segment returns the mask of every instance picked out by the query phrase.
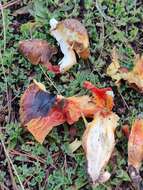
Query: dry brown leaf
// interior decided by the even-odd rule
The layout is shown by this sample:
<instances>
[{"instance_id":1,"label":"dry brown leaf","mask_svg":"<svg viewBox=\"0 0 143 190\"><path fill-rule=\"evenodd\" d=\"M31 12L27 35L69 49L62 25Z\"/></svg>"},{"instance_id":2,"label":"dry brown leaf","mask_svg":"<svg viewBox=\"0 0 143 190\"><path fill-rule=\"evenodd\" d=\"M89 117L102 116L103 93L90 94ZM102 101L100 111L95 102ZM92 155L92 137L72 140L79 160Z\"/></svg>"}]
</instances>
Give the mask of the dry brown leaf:
<instances>
[{"instance_id":1,"label":"dry brown leaf","mask_svg":"<svg viewBox=\"0 0 143 190\"><path fill-rule=\"evenodd\" d=\"M141 56L137 56L135 60L133 70L126 75L125 75L123 79L128 81L129 84L140 91L142 94L143 92L143 56L139 57Z\"/></svg>"},{"instance_id":2,"label":"dry brown leaf","mask_svg":"<svg viewBox=\"0 0 143 190\"><path fill-rule=\"evenodd\" d=\"M105 116L100 113L102 112L99 112L95 114L93 121L88 124L84 133L82 140L82 144L86 154L87 162L87 167L88 173L90 176L94 184L102 183L106 181L110 178L110 176L109 172L105 171L104 170L110 158L115 144L114 133L116 126L117 128L117 123L119 118L116 114L112 112L108 114Z\"/></svg>"},{"instance_id":3,"label":"dry brown leaf","mask_svg":"<svg viewBox=\"0 0 143 190\"><path fill-rule=\"evenodd\" d=\"M128 71L127 69L121 68L119 63L118 60L117 55L114 50L112 54L112 62L107 69L107 73L112 79L116 81L116 85L119 85L122 79L128 82L129 84L129 85L138 90L142 93L143 93L143 56L139 57L137 54L135 61L134 62L134 66L132 70L133 71Z\"/></svg>"},{"instance_id":4,"label":"dry brown leaf","mask_svg":"<svg viewBox=\"0 0 143 190\"><path fill-rule=\"evenodd\" d=\"M113 78L113 79L117 81L117 83L121 80L120 75L118 72L119 72L120 66L118 59L118 56L115 48L113 48L112 55L112 63L108 66L107 70L107 74Z\"/></svg>"}]
</instances>

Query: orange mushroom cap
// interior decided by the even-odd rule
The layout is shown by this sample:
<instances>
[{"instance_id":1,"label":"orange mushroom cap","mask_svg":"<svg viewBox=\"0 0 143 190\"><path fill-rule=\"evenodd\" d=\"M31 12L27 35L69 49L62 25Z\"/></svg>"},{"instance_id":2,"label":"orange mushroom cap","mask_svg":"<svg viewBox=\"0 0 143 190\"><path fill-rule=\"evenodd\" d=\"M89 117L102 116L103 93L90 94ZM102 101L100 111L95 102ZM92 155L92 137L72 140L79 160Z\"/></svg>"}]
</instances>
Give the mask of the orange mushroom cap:
<instances>
[{"instance_id":1,"label":"orange mushroom cap","mask_svg":"<svg viewBox=\"0 0 143 190\"><path fill-rule=\"evenodd\" d=\"M130 136L129 134L128 149L128 163L129 167L130 165L137 169L137 171L138 171L141 165L141 163L143 159L143 119L136 119L132 126Z\"/></svg>"},{"instance_id":2,"label":"orange mushroom cap","mask_svg":"<svg viewBox=\"0 0 143 190\"><path fill-rule=\"evenodd\" d=\"M91 90L92 93L95 98L96 106L99 106L101 108L107 109L106 108L110 111L111 111L114 105L113 97L114 95L112 89L110 87L106 88L104 88L100 89L96 87L91 83L87 81L85 81L83 85L86 89Z\"/></svg>"},{"instance_id":3,"label":"orange mushroom cap","mask_svg":"<svg viewBox=\"0 0 143 190\"><path fill-rule=\"evenodd\" d=\"M65 122L69 123L67 124L72 124L78 121L82 114L86 117L93 117L95 114L99 109L99 101L97 105L97 102L95 100L94 96L83 96L75 97L77 96L69 97L68 98L58 95L56 96L51 94L47 92L44 85L35 81L34 82L34 83L29 86L24 93L21 98L20 105L20 119L23 126L24 126L31 132L38 142L42 143L46 136L52 129L54 127L60 125ZM100 105L100 110L104 108L105 105Z\"/></svg>"}]
</instances>

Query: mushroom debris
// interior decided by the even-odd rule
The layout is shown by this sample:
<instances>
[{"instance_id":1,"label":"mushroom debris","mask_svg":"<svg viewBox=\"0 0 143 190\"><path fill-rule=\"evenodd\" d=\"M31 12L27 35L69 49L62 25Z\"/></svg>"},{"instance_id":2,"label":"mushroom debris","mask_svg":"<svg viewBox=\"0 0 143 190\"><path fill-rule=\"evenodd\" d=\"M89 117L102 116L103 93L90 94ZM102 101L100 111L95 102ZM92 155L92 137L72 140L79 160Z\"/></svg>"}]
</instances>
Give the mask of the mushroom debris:
<instances>
[{"instance_id":1,"label":"mushroom debris","mask_svg":"<svg viewBox=\"0 0 143 190\"><path fill-rule=\"evenodd\" d=\"M128 149L128 163L129 167L131 165L138 170L139 170L140 166L141 166L141 162L143 159L143 119L139 118L141 119L136 119L132 126L130 136L129 134Z\"/></svg>"},{"instance_id":2,"label":"mushroom debris","mask_svg":"<svg viewBox=\"0 0 143 190\"><path fill-rule=\"evenodd\" d=\"M114 47L112 54L112 62L107 69L107 73L112 79L116 81L116 85L120 85L120 81L123 80L127 81L129 85L137 90L142 93L143 93L143 56L136 55L134 62L134 65L132 70L130 71L126 68L125 67L121 67L119 63L118 56Z\"/></svg>"},{"instance_id":3,"label":"mushroom debris","mask_svg":"<svg viewBox=\"0 0 143 190\"><path fill-rule=\"evenodd\" d=\"M139 170L141 166L143 158L143 118L140 118L140 117L136 119L135 120L131 128L131 131L129 136L128 145L128 168L130 176L135 185L136 189L140 189L140 184L142 180L139 173Z\"/></svg>"},{"instance_id":4,"label":"mushroom debris","mask_svg":"<svg viewBox=\"0 0 143 190\"><path fill-rule=\"evenodd\" d=\"M82 144L85 151L86 156L87 160L87 167L88 173L92 180L95 186L106 181L110 178L110 174L108 171L104 171L110 158L114 148L115 144L114 132L118 122L119 118L116 114L112 112L112 108L114 104L113 99L113 93L111 88L102 89L98 89L90 83L85 81L84 85L87 89L91 90L94 96L95 96L96 110L93 120L89 123L86 124L86 128L82 139Z\"/></svg>"},{"instance_id":5,"label":"mushroom debris","mask_svg":"<svg viewBox=\"0 0 143 190\"><path fill-rule=\"evenodd\" d=\"M53 55L57 53L57 49L53 46L52 46L45 40L37 39L33 39L31 40L23 40L19 42L19 50L31 63L35 65L40 64L46 67L48 70L53 72L57 74L60 73L59 67L51 64L50 59L51 59Z\"/></svg>"},{"instance_id":6,"label":"mushroom debris","mask_svg":"<svg viewBox=\"0 0 143 190\"><path fill-rule=\"evenodd\" d=\"M61 50L64 55L63 59L59 62L60 70L62 72L64 72L68 70L74 65L77 63L76 58L75 51L78 55L78 56L84 59L87 59L89 56L89 40L87 32L85 28L78 20L74 19L66 19L62 21L58 21L54 18L50 20L51 31L50 29L50 31L52 36L56 39L60 46Z\"/></svg>"},{"instance_id":7,"label":"mushroom debris","mask_svg":"<svg viewBox=\"0 0 143 190\"><path fill-rule=\"evenodd\" d=\"M89 117L93 118L94 114L98 111L99 107L96 103L95 97L94 93L91 97L87 95L81 96L64 97L60 95L54 95L46 91L45 87L42 83L38 83L35 79L34 82L28 87L24 93L21 98L20 105L20 118L22 125L26 127L33 135L37 141L41 143L43 142L45 138L52 129L54 127L66 122L71 125L72 124L78 121L81 116L84 115L85 117ZM100 89L96 88L97 91L104 91L104 89Z\"/></svg>"},{"instance_id":8,"label":"mushroom debris","mask_svg":"<svg viewBox=\"0 0 143 190\"><path fill-rule=\"evenodd\" d=\"M38 142L42 143L49 132L55 127L66 122L70 125L78 121L81 116L84 118L89 117L93 118L93 121L89 123L86 123L86 129L83 136L82 140L82 144L85 151L88 165L88 172L94 184L102 183L108 180L110 176L108 172L104 170L110 158L115 145L114 132L119 118L112 110L114 104L113 99L113 93L111 88L106 88L100 89L96 87L88 81L84 82L84 87L92 92L91 96L86 95L80 96L64 97L60 95L54 95L46 91L45 86L42 84L34 80L34 82L28 87L24 93L21 98L20 105L20 117L22 125L26 127L33 135Z\"/></svg>"}]
</instances>

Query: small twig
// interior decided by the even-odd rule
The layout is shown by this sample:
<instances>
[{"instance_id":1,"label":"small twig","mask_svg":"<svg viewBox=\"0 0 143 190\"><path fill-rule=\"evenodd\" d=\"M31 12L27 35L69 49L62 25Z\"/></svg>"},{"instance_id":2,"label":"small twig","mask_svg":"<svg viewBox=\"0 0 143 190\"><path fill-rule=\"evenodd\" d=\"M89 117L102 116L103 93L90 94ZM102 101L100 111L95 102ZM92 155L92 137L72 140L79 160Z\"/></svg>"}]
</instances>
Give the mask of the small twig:
<instances>
[{"instance_id":1,"label":"small twig","mask_svg":"<svg viewBox=\"0 0 143 190\"><path fill-rule=\"evenodd\" d=\"M11 113L12 108L11 103L11 98L12 94L9 92L11 92L10 88L7 92L8 94L8 98L7 102L8 100L7 106L8 104L8 110L7 123L11 122L10 121Z\"/></svg>"},{"instance_id":2,"label":"small twig","mask_svg":"<svg viewBox=\"0 0 143 190\"><path fill-rule=\"evenodd\" d=\"M20 91L18 94L14 96L11 100L11 104L20 94ZM7 102L6 105L3 106L3 109L5 109L9 106Z\"/></svg>"},{"instance_id":3,"label":"small twig","mask_svg":"<svg viewBox=\"0 0 143 190\"><path fill-rule=\"evenodd\" d=\"M41 163L43 164L47 163L45 162L47 161L39 157L36 157L26 152L25 151L21 152L15 150L11 150L10 153L10 154L15 155L28 157L32 159L37 160ZM24 153L23 154L23 152L24 152Z\"/></svg>"},{"instance_id":4,"label":"small twig","mask_svg":"<svg viewBox=\"0 0 143 190\"><path fill-rule=\"evenodd\" d=\"M110 22L113 22L114 20L114 19L108 16L102 11L102 7L98 0L96 0L96 7L99 12L104 19Z\"/></svg>"},{"instance_id":5,"label":"small twig","mask_svg":"<svg viewBox=\"0 0 143 190\"><path fill-rule=\"evenodd\" d=\"M98 63L102 55L104 46L105 38L105 30L103 18L101 17L102 33L101 31L100 40L101 44L100 53L98 57L97 61ZM101 73L98 71L97 70L95 67L92 72L93 74L94 71L98 72L98 74L102 77Z\"/></svg>"},{"instance_id":6,"label":"small twig","mask_svg":"<svg viewBox=\"0 0 143 190\"><path fill-rule=\"evenodd\" d=\"M0 139L0 141L2 145L6 156L11 165L16 176L18 180L22 190L25 190L20 178L16 169L10 157L8 152L2 139Z\"/></svg>"},{"instance_id":7,"label":"small twig","mask_svg":"<svg viewBox=\"0 0 143 190\"><path fill-rule=\"evenodd\" d=\"M60 153L61 152L56 152L52 154L52 159L54 159L58 157L59 157Z\"/></svg>"},{"instance_id":8,"label":"small twig","mask_svg":"<svg viewBox=\"0 0 143 190\"><path fill-rule=\"evenodd\" d=\"M2 17L3 29L3 36L4 44L4 48L3 49L5 53L6 45L6 29L5 18L2 4L1 3L0 1L0 8Z\"/></svg>"},{"instance_id":9,"label":"small twig","mask_svg":"<svg viewBox=\"0 0 143 190\"><path fill-rule=\"evenodd\" d=\"M61 94L59 90L58 90L54 83L47 74L46 74L41 65L40 66L39 64L40 68L46 77L52 85L56 90L57 91L60 96Z\"/></svg>"},{"instance_id":10,"label":"small twig","mask_svg":"<svg viewBox=\"0 0 143 190\"><path fill-rule=\"evenodd\" d=\"M81 114L81 115L84 122L86 128L88 125L88 123L82 111Z\"/></svg>"},{"instance_id":11,"label":"small twig","mask_svg":"<svg viewBox=\"0 0 143 190\"><path fill-rule=\"evenodd\" d=\"M4 190L1 184L0 185L0 189L3 190Z\"/></svg>"},{"instance_id":12,"label":"small twig","mask_svg":"<svg viewBox=\"0 0 143 190\"><path fill-rule=\"evenodd\" d=\"M13 174L9 160L8 161L8 167L11 180L13 188L13 190L18 190L15 180Z\"/></svg>"},{"instance_id":13,"label":"small twig","mask_svg":"<svg viewBox=\"0 0 143 190\"><path fill-rule=\"evenodd\" d=\"M120 91L118 87L118 91L124 103L128 110L130 110L128 105L125 100Z\"/></svg>"},{"instance_id":14,"label":"small twig","mask_svg":"<svg viewBox=\"0 0 143 190\"><path fill-rule=\"evenodd\" d=\"M3 9L9 8L11 6L18 3L23 2L20 0L11 0L11 1L2 5Z\"/></svg>"},{"instance_id":15,"label":"small twig","mask_svg":"<svg viewBox=\"0 0 143 190\"><path fill-rule=\"evenodd\" d=\"M25 187L27 184L34 175L32 175L30 176L25 180L23 184L24 184Z\"/></svg>"},{"instance_id":16,"label":"small twig","mask_svg":"<svg viewBox=\"0 0 143 190\"><path fill-rule=\"evenodd\" d=\"M48 181L49 171L51 167L48 167L48 169L46 169L45 174L45 178L43 186L43 190L44 188L45 190L48 183Z\"/></svg>"},{"instance_id":17,"label":"small twig","mask_svg":"<svg viewBox=\"0 0 143 190\"><path fill-rule=\"evenodd\" d=\"M0 50L0 56L1 62L3 73L5 80L6 90L6 94L8 106L8 118L10 118L11 110L11 102L9 100L8 88L8 84L5 70L3 61L3 57L1 52L1 48ZM4 44L3 49L3 53L5 53L6 45L6 29L5 18L2 5L0 1L0 8L2 16L3 30L3 38Z\"/></svg>"},{"instance_id":18,"label":"small twig","mask_svg":"<svg viewBox=\"0 0 143 190\"><path fill-rule=\"evenodd\" d=\"M9 190L5 185L0 183L0 190Z\"/></svg>"},{"instance_id":19,"label":"small twig","mask_svg":"<svg viewBox=\"0 0 143 190\"><path fill-rule=\"evenodd\" d=\"M67 158L65 153L64 158L64 168L66 172L67 166L68 168L67 163Z\"/></svg>"},{"instance_id":20,"label":"small twig","mask_svg":"<svg viewBox=\"0 0 143 190\"><path fill-rule=\"evenodd\" d=\"M99 60L102 54L104 45L104 41L105 31L103 17L101 20L102 28L102 32L100 36L100 38L102 41L101 40L102 44L101 42L102 46L100 52L100 54L98 58L98 60Z\"/></svg>"}]
</instances>

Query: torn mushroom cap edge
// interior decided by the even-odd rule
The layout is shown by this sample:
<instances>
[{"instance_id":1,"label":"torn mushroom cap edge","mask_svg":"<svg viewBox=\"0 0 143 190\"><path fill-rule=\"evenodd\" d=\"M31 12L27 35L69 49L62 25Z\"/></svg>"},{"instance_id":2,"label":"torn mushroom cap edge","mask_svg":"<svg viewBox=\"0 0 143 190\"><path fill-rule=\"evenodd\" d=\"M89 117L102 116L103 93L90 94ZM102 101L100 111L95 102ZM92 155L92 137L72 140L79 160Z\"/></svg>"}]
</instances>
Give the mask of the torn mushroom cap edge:
<instances>
[{"instance_id":1,"label":"torn mushroom cap edge","mask_svg":"<svg viewBox=\"0 0 143 190\"><path fill-rule=\"evenodd\" d=\"M83 59L87 59L88 58L90 54L89 45L89 39L88 34L86 28L83 26L84 25L77 20L75 19L66 19L58 22L55 18L51 18L53 19L50 19L50 23L51 29L50 28L51 35L54 31L54 30L56 31L56 35L58 35L58 24L62 23L64 28L60 31L59 29L60 34L62 31L64 34L63 36L61 33L61 35L64 39L64 35L66 41L72 49L76 50L75 51L78 55L80 57ZM75 36L75 41L74 38L72 36L72 35ZM69 38L71 37L72 39ZM67 39L66 37L67 35Z\"/></svg>"}]
</instances>

